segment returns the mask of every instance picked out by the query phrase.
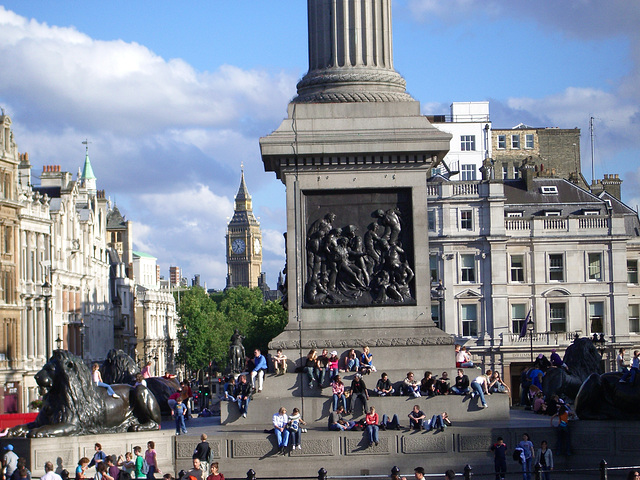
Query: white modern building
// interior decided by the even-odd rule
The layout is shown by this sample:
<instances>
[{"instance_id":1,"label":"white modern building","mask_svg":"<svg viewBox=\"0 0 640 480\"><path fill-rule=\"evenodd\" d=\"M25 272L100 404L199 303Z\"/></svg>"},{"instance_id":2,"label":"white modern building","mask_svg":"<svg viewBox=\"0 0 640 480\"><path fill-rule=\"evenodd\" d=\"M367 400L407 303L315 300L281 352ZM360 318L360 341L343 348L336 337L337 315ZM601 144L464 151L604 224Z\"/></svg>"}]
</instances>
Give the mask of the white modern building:
<instances>
[{"instance_id":1,"label":"white modern building","mask_svg":"<svg viewBox=\"0 0 640 480\"><path fill-rule=\"evenodd\" d=\"M157 258L143 252L135 251L133 253L133 271L136 284L149 289L159 289L159 280L157 277Z\"/></svg>"},{"instance_id":2,"label":"white modern building","mask_svg":"<svg viewBox=\"0 0 640 480\"><path fill-rule=\"evenodd\" d=\"M436 167L437 172L453 180L472 181L482 179L481 168L485 159L491 158L492 154L491 135L491 124L489 112L489 101L481 102L453 102L450 107L450 115L441 115L427 116L432 124L440 130L451 134L450 150L446 155L440 166Z\"/></svg>"}]
</instances>

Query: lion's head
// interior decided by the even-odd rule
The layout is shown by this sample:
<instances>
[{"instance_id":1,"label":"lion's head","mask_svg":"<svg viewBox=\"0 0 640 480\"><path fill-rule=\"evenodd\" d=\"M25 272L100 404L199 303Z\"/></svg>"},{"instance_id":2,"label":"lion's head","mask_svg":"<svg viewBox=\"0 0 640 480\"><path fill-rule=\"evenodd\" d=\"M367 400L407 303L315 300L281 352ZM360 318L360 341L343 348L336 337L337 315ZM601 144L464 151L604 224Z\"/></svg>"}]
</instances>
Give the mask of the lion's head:
<instances>
[{"instance_id":1,"label":"lion's head","mask_svg":"<svg viewBox=\"0 0 640 480\"><path fill-rule=\"evenodd\" d=\"M68 351L55 350L46 365L34 376L43 394L43 405L36 421L39 425L45 425L65 422L82 424L89 429L104 413L104 400L92 383L91 376L88 368L81 359Z\"/></svg>"},{"instance_id":2,"label":"lion's head","mask_svg":"<svg viewBox=\"0 0 640 480\"><path fill-rule=\"evenodd\" d=\"M136 376L140 371L134 360L122 350L111 349L108 353L100 369L102 376L104 382L110 384L117 383L134 384L136 380Z\"/></svg>"}]
</instances>

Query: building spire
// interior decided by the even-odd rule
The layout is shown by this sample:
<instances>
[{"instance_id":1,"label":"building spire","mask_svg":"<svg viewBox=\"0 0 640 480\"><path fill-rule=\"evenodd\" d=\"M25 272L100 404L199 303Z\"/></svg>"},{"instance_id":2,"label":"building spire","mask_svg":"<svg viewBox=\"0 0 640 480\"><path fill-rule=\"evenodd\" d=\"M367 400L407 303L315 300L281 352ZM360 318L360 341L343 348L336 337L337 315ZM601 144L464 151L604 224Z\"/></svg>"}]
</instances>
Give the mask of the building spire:
<instances>
[{"instance_id":1,"label":"building spire","mask_svg":"<svg viewBox=\"0 0 640 480\"><path fill-rule=\"evenodd\" d=\"M82 143L86 148L84 165L81 178L81 184L88 189L87 190L95 193L97 189L96 184L96 178L92 169L92 168L88 153L88 146L91 142L86 139Z\"/></svg>"},{"instance_id":2,"label":"building spire","mask_svg":"<svg viewBox=\"0 0 640 480\"><path fill-rule=\"evenodd\" d=\"M251 197L246 186L244 175L243 163L241 165L241 179L239 188L235 198L235 211L252 211L252 204Z\"/></svg>"},{"instance_id":3,"label":"building spire","mask_svg":"<svg viewBox=\"0 0 640 480\"><path fill-rule=\"evenodd\" d=\"M393 62L391 13L391 0L308 0L309 66L309 71L298 84L298 96L293 101L297 103L389 102L412 101L412 97L405 92L406 82L394 69Z\"/></svg>"}]
</instances>

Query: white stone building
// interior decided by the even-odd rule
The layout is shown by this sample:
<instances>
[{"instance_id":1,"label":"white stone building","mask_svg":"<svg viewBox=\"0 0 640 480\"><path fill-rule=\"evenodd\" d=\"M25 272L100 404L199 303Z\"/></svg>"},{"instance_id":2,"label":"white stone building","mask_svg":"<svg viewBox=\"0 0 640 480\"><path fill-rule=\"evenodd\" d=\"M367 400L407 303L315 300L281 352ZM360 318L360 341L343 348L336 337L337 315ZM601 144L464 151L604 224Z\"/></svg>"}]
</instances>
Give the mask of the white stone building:
<instances>
[{"instance_id":1,"label":"white stone building","mask_svg":"<svg viewBox=\"0 0 640 480\"><path fill-rule=\"evenodd\" d=\"M107 246L106 224L107 204L103 191L96 191L96 179L87 153L83 170L74 181L71 174L60 170L60 166L44 166L41 178L41 186L34 189L51 197L50 210L52 225L52 264L50 282L53 287L52 318L52 328L53 336L62 340L60 347L69 350L86 359L101 360L105 358L108 351L114 347L114 324L109 295L109 273L110 261Z\"/></svg>"},{"instance_id":2,"label":"white stone building","mask_svg":"<svg viewBox=\"0 0 640 480\"><path fill-rule=\"evenodd\" d=\"M177 326L178 322L175 299L170 289L161 289L157 273L156 258L146 253L133 251L133 269L136 286L135 307L135 323L137 342L135 357L140 366L151 360L154 375L161 375L166 371L175 372L177 365L174 360L178 350Z\"/></svg>"},{"instance_id":3,"label":"white stone building","mask_svg":"<svg viewBox=\"0 0 640 480\"><path fill-rule=\"evenodd\" d=\"M21 316L21 331L25 333L21 340L22 385L21 411L27 411L30 402L39 398L38 388L33 375L41 369L54 347L56 339L53 335L53 329L48 321L49 309L46 304L50 299L50 288L46 288L49 281L51 242L50 232L52 224L49 209L49 197L33 190L31 183L31 169L28 153L20 154L20 163L18 167L18 201L21 206L19 217L20 270L19 285Z\"/></svg>"},{"instance_id":4,"label":"white stone building","mask_svg":"<svg viewBox=\"0 0 640 480\"><path fill-rule=\"evenodd\" d=\"M637 213L606 191L597 196L562 178L539 176L531 164L522 168L524 179L501 181L452 182L440 176L431 178L428 187L430 269L432 285L432 317L446 332L455 336L457 342L468 346L485 367L501 369L505 378L517 384L520 367L531 362L531 352L549 354L552 347L567 347L576 334L582 336L605 335L605 360L611 369L617 348L640 344L638 265L640 258L640 224ZM533 323L525 338L519 337L529 311Z\"/></svg>"},{"instance_id":5,"label":"white stone building","mask_svg":"<svg viewBox=\"0 0 640 480\"><path fill-rule=\"evenodd\" d=\"M427 116L432 124L440 130L451 134L450 148L440 165L436 168L437 172L453 180L472 181L482 179L481 168L485 159L492 157L491 126L488 101L481 102L453 102L450 107L450 115L443 115Z\"/></svg>"}]
</instances>

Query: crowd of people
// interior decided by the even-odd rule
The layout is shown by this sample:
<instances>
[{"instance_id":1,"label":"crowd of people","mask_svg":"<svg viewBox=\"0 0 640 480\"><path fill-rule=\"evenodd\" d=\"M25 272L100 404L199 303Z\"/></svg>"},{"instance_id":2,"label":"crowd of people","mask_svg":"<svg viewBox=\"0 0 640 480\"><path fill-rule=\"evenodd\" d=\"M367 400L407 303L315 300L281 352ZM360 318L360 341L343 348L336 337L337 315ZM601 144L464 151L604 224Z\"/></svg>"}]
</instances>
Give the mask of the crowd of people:
<instances>
[{"instance_id":1,"label":"crowd of people","mask_svg":"<svg viewBox=\"0 0 640 480\"><path fill-rule=\"evenodd\" d=\"M140 446L133 447L133 451L118 455L109 455L102 448L101 443L95 443L93 456L80 458L75 469L75 477L69 471L60 467L56 470L52 462L48 460L44 465L44 473L40 478L46 480L68 480L72 477L76 480L130 480L135 479L160 480L174 480L172 473L164 473L160 470L154 441L149 441L144 452ZM219 472L219 462L214 462L211 448L207 440L207 434L201 434L201 441L197 446L193 454L193 469L179 472L176 480L224 480L224 475ZM5 447L6 452L2 459L5 480L31 480L32 474L27 467L26 458L17 456L11 443ZM94 474L89 473L90 468L94 468Z\"/></svg>"}]
</instances>

